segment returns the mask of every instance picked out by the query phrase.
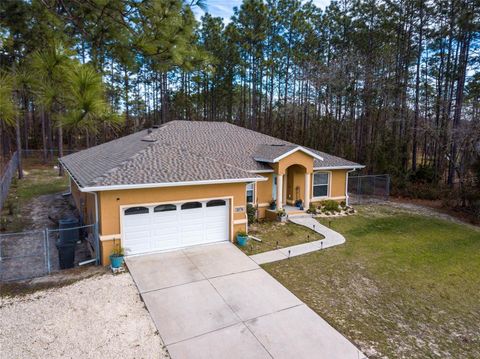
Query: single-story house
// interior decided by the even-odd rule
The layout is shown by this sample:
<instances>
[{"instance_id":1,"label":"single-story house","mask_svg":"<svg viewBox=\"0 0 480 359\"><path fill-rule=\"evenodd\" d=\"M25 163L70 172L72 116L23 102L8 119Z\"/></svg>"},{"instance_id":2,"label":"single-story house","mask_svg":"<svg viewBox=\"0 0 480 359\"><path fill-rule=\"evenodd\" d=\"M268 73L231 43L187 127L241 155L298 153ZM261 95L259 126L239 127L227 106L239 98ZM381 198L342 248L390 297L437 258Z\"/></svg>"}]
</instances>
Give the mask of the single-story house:
<instances>
[{"instance_id":1,"label":"single-story house","mask_svg":"<svg viewBox=\"0 0 480 359\"><path fill-rule=\"evenodd\" d=\"M127 255L152 252L227 240L233 241L237 232L247 230L247 204L252 203L257 209L258 217L264 217L273 200L278 208L290 208L299 199L307 209L310 203L328 199L348 202L347 185L348 173L363 166L350 161L275 138L225 122L172 121L160 126L142 131L62 157L60 162L70 176L71 192L84 224L98 223L102 263L109 264L108 256L115 245L122 245Z\"/></svg>"}]
</instances>

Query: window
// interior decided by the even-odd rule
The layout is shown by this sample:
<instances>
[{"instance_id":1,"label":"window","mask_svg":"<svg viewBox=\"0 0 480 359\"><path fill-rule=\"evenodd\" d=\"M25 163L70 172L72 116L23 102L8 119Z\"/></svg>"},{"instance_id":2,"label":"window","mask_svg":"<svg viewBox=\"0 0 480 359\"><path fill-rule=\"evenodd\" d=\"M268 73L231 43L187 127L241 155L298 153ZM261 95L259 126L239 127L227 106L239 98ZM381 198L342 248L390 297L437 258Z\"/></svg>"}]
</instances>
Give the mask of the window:
<instances>
[{"instance_id":1,"label":"window","mask_svg":"<svg viewBox=\"0 0 480 359\"><path fill-rule=\"evenodd\" d=\"M314 173L313 180L313 197L327 197L329 193L329 174L325 172L317 172L319 173Z\"/></svg>"},{"instance_id":2,"label":"window","mask_svg":"<svg viewBox=\"0 0 480 359\"><path fill-rule=\"evenodd\" d=\"M181 207L182 210L186 210L191 209L200 208L202 207L202 203L198 202L189 202L182 204Z\"/></svg>"},{"instance_id":3,"label":"window","mask_svg":"<svg viewBox=\"0 0 480 359\"><path fill-rule=\"evenodd\" d=\"M247 203L254 203L254 195L255 183L248 183L246 189L246 199Z\"/></svg>"},{"instance_id":4,"label":"window","mask_svg":"<svg viewBox=\"0 0 480 359\"><path fill-rule=\"evenodd\" d=\"M212 207L221 206L225 206L226 204L227 203L223 200L212 200L208 202L207 201L206 207Z\"/></svg>"},{"instance_id":5,"label":"window","mask_svg":"<svg viewBox=\"0 0 480 359\"><path fill-rule=\"evenodd\" d=\"M176 211L176 205L170 204L166 204L164 205L159 205L154 208L154 212L161 212L172 211Z\"/></svg>"},{"instance_id":6,"label":"window","mask_svg":"<svg viewBox=\"0 0 480 359\"><path fill-rule=\"evenodd\" d=\"M127 209L126 209L124 213L126 215L131 215L144 214L149 213L149 209L146 207L132 207Z\"/></svg>"}]
</instances>

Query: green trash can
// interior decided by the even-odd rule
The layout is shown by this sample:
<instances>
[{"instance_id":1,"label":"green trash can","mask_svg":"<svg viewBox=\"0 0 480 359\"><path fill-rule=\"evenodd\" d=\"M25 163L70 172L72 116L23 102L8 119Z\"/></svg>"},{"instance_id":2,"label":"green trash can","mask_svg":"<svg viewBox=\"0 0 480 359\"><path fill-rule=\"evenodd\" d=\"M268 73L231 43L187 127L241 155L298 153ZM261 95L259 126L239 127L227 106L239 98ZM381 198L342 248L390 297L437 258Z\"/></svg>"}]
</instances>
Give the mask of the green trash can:
<instances>
[{"instance_id":1,"label":"green trash can","mask_svg":"<svg viewBox=\"0 0 480 359\"><path fill-rule=\"evenodd\" d=\"M59 220L59 240L61 244L75 244L79 239L79 220L75 218L66 218Z\"/></svg>"},{"instance_id":2,"label":"green trash can","mask_svg":"<svg viewBox=\"0 0 480 359\"><path fill-rule=\"evenodd\" d=\"M75 250L76 244L74 243L61 243L59 240L56 244L56 247L58 252L60 269L66 269L73 268L74 266L75 254Z\"/></svg>"}]
</instances>

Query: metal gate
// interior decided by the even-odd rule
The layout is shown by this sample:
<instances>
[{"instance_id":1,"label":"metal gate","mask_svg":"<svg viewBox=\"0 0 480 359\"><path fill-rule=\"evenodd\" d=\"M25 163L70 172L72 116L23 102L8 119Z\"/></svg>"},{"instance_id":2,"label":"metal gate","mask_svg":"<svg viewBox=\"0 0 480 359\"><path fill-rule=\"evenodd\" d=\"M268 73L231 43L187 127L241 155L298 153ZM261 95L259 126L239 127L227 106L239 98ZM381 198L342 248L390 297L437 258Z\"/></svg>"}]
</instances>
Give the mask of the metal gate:
<instances>
[{"instance_id":1,"label":"metal gate","mask_svg":"<svg viewBox=\"0 0 480 359\"><path fill-rule=\"evenodd\" d=\"M60 270L59 257L56 245L62 231L78 230L80 234L80 244L75 245L75 267L84 262L93 262L99 265L99 246L97 225L95 224L63 229L53 228L46 228L43 230L26 231L17 233L4 233L0 234L0 282L22 280L49 275L49 274Z\"/></svg>"}]
</instances>

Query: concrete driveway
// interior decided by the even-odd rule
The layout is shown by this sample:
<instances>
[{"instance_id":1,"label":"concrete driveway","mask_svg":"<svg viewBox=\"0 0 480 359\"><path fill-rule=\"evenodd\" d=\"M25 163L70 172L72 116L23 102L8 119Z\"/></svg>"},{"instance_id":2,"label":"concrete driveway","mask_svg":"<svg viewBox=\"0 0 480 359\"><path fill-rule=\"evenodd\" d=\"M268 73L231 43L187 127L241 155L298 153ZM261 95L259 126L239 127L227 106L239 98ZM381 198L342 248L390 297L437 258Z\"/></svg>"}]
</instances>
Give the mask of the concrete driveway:
<instances>
[{"instance_id":1,"label":"concrete driveway","mask_svg":"<svg viewBox=\"0 0 480 359\"><path fill-rule=\"evenodd\" d=\"M126 258L127 266L170 354L173 359L189 358L221 359L247 358L251 359L262 358L357 359L365 357L356 347L248 257L230 243L199 246L172 252Z\"/></svg>"}]
</instances>

